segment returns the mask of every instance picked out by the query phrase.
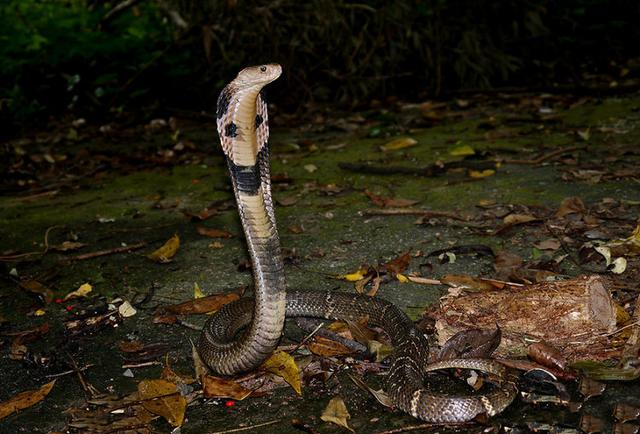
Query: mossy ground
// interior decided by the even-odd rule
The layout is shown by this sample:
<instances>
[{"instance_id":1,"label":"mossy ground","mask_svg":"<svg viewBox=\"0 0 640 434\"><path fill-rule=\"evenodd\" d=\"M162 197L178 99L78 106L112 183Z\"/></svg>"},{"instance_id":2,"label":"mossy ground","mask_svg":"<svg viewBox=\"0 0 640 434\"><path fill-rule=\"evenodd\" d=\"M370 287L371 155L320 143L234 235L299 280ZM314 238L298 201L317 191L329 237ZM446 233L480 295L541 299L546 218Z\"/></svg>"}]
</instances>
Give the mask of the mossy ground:
<instances>
[{"instance_id":1,"label":"mossy ground","mask_svg":"<svg viewBox=\"0 0 640 434\"><path fill-rule=\"evenodd\" d=\"M156 306L192 299L195 282L208 294L251 286L251 273L238 271L238 264L248 259L235 208L224 210L203 222L192 222L183 211L196 212L219 200L233 200L222 157L214 148L209 125L191 125L182 135L192 140L199 155L191 164L168 164L88 178L51 196L6 195L0 198L0 236L2 251L23 252L42 251L45 231L53 226L48 241L51 246L71 238L87 244L82 250L64 253L51 251L35 262L4 262L0 313L7 321L4 331L19 331L48 321L53 328L49 335L28 347L35 353L54 356L53 367L46 369L8 359L11 337L4 337L0 367L3 384L0 401L42 384L72 357L81 365L92 364L85 377L98 389L124 393L134 390L139 379L158 377L161 367L136 369L134 378L124 377L118 341L167 342L172 348L167 359L177 372L192 373L190 341L197 337L197 332L183 327L152 324L151 318ZM505 236L487 236L462 223L440 220L418 226L415 216L368 217L361 211L373 207L364 190L383 196L417 200L415 207L466 214L482 201L555 209L566 196L580 196L588 205L609 197L637 205L640 200L639 176L593 182L565 181L563 175L571 162L554 160L535 165L503 164L495 175L475 180L461 172L432 177L398 175L378 176L340 170L337 163L368 160L381 165L422 166L458 158L450 155L452 149L466 143L482 155L530 159L563 146L582 146L575 154L578 164L595 164L617 155L614 165L630 162L640 168L640 95L599 100L591 99L574 106L557 105L553 122L538 118L506 124L514 109L504 102L482 102L459 117L445 118L428 127L410 128L402 119L421 117L420 113L368 113L368 122L357 122L354 131L276 127L272 139L272 175L286 175L287 182L274 184L276 203L295 197L296 204L276 207L282 243L290 258L286 268L289 287L353 290L351 284L332 278L366 265L384 262L407 250L427 252L458 244L483 244L515 252L527 260L534 253L531 244ZM418 423L410 417L386 410L354 387L346 375L340 374L324 388L305 387L301 398L286 388L265 397L243 401L228 409L218 401L190 406L182 433L210 432L279 419L258 432L299 432L288 422L295 417L308 421L322 432L340 432L337 426L321 422L318 417L331 396L342 394L352 415L351 426L359 432L371 432ZM94 299L120 297L134 302L152 293L151 301L140 307L137 315L124 320L119 326L79 339L69 347L60 322L74 313L64 308L87 301L46 305L44 317L28 315L42 304L35 296L20 289L9 272L14 274L44 280L58 299L87 281L94 286ZM75 375L60 377L52 393L40 404L0 421L0 432L46 432L63 429L68 419L63 410L83 404L85 397ZM381 286L380 295L401 306L415 319L441 295L441 288L395 282ZM133 148L151 153L173 146L169 131L160 131L151 143L100 139L65 144L57 151L72 153L81 145L94 151L105 147L124 155ZM492 259L465 256L450 264L431 264L430 277L452 274L492 276ZM180 234L181 248L170 264L157 264L144 257L174 234ZM145 249L86 260L70 260L71 255L140 242L147 241ZM382 152L378 147L399 131L417 141L418 145L393 152ZM197 226L224 229L235 237L219 240L223 248L210 248L211 239L198 235ZM512 421L522 408L508 410L499 420ZM424 258L414 258L409 270L418 271ZM553 417L575 424L575 416L562 414ZM158 431L169 432L169 426L159 422ZM206 318L201 316L187 321L202 324ZM575 133L590 129L587 140ZM487 118L499 126L486 130ZM527 417L535 417L537 410L529 408ZM333 183L338 189L322 188ZM292 227L304 229L294 234Z\"/></svg>"}]
</instances>

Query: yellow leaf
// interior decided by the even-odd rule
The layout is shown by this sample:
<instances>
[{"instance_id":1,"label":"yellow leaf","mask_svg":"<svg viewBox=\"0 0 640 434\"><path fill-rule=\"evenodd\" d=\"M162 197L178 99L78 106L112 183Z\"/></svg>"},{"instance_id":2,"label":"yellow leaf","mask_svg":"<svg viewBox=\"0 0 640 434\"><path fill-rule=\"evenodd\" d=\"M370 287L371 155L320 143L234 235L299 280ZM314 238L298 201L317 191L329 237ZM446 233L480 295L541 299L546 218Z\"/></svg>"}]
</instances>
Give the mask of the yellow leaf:
<instances>
[{"instance_id":1,"label":"yellow leaf","mask_svg":"<svg viewBox=\"0 0 640 434\"><path fill-rule=\"evenodd\" d=\"M471 146L463 144L457 144L459 145L455 147L450 150L449 153L452 156L467 156L474 155L475 151Z\"/></svg>"},{"instance_id":2,"label":"yellow leaf","mask_svg":"<svg viewBox=\"0 0 640 434\"><path fill-rule=\"evenodd\" d=\"M640 224L638 225L637 225L632 234L630 238L630 240L633 240L637 242L640 242Z\"/></svg>"},{"instance_id":3,"label":"yellow leaf","mask_svg":"<svg viewBox=\"0 0 640 434\"><path fill-rule=\"evenodd\" d=\"M197 299L205 297L205 295L202 291L198 284L199 283L194 283L194 299Z\"/></svg>"},{"instance_id":4,"label":"yellow leaf","mask_svg":"<svg viewBox=\"0 0 640 434\"><path fill-rule=\"evenodd\" d=\"M368 267L361 267L355 272L347 274L337 276L338 279L345 280L351 282L359 281L360 280L364 278L368 271Z\"/></svg>"},{"instance_id":5,"label":"yellow leaf","mask_svg":"<svg viewBox=\"0 0 640 434\"><path fill-rule=\"evenodd\" d=\"M398 273L396 274L396 278L399 282L404 283L409 282L409 280L405 275Z\"/></svg>"},{"instance_id":6,"label":"yellow leaf","mask_svg":"<svg viewBox=\"0 0 640 434\"><path fill-rule=\"evenodd\" d=\"M495 170L491 169L486 169L481 171L475 170L470 170L469 172L469 176L476 179L488 177L493 175L496 173Z\"/></svg>"},{"instance_id":7,"label":"yellow leaf","mask_svg":"<svg viewBox=\"0 0 640 434\"><path fill-rule=\"evenodd\" d=\"M327 406L324 410L321 416L321 419L326 422L331 422L347 429L352 432L356 432L348 426L348 419L350 419L350 415L343 400L339 397L333 397L329 402Z\"/></svg>"},{"instance_id":8,"label":"yellow leaf","mask_svg":"<svg viewBox=\"0 0 640 434\"><path fill-rule=\"evenodd\" d=\"M578 130L577 133L580 138L581 138L585 141L589 141L590 137L590 127L583 131Z\"/></svg>"},{"instance_id":9,"label":"yellow leaf","mask_svg":"<svg viewBox=\"0 0 640 434\"><path fill-rule=\"evenodd\" d=\"M67 300L73 298L82 297L86 297L92 290L92 286L88 283L83 283L78 289L67 294L64 298L64 300Z\"/></svg>"},{"instance_id":10,"label":"yellow leaf","mask_svg":"<svg viewBox=\"0 0 640 434\"><path fill-rule=\"evenodd\" d=\"M179 393L176 384L166 380L156 379L158 380L143 380L138 385L138 392L144 408L148 411L164 418L173 426L183 426L184 418L187 403L185 398Z\"/></svg>"},{"instance_id":11,"label":"yellow leaf","mask_svg":"<svg viewBox=\"0 0 640 434\"><path fill-rule=\"evenodd\" d=\"M178 250L180 245L180 241L179 236L176 234L168 240L165 244L147 256L150 259L156 262L161 263L165 263L170 262L172 257L176 254Z\"/></svg>"},{"instance_id":12,"label":"yellow leaf","mask_svg":"<svg viewBox=\"0 0 640 434\"><path fill-rule=\"evenodd\" d=\"M0 403L0 420L15 412L32 406L43 400L49 393L57 380L54 380L44 385L39 389L22 392L7 400Z\"/></svg>"},{"instance_id":13,"label":"yellow leaf","mask_svg":"<svg viewBox=\"0 0 640 434\"><path fill-rule=\"evenodd\" d=\"M298 395L301 395L301 386L300 373L297 365L291 355L283 351L277 350L261 365L261 368L283 378L294 389Z\"/></svg>"},{"instance_id":14,"label":"yellow leaf","mask_svg":"<svg viewBox=\"0 0 640 434\"><path fill-rule=\"evenodd\" d=\"M46 314L46 311L42 309L37 309L34 313L35 316L42 316Z\"/></svg>"},{"instance_id":15,"label":"yellow leaf","mask_svg":"<svg viewBox=\"0 0 640 434\"><path fill-rule=\"evenodd\" d=\"M398 150L414 146L418 143L415 139L408 137L404 137L400 138L397 138L386 143L379 148L385 152Z\"/></svg>"}]
</instances>

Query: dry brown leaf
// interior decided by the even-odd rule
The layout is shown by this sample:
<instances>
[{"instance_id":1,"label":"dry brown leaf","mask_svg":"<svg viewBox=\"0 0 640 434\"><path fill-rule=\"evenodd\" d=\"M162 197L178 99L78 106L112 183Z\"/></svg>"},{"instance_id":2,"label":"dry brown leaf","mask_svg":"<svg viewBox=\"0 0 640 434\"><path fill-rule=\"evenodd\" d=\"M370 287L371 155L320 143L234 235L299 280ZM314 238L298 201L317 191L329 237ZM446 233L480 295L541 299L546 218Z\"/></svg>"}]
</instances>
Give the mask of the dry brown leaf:
<instances>
[{"instance_id":1,"label":"dry brown leaf","mask_svg":"<svg viewBox=\"0 0 640 434\"><path fill-rule=\"evenodd\" d=\"M262 363L261 368L282 378L295 390L298 395L301 395L301 382L299 369L295 361L291 355L283 351L278 350L273 353L266 361Z\"/></svg>"},{"instance_id":2,"label":"dry brown leaf","mask_svg":"<svg viewBox=\"0 0 640 434\"><path fill-rule=\"evenodd\" d=\"M176 254L179 248L180 244L180 240L179 235L175 234L162 246L153 252L146 256L155 262L162 263L166 263L171 262L171 258Z\"/></svg>"},{"instance_id":3,"label":"dry brown leaf","mask_svg":"<svg viewBox=\"0 0 640 434\"><path fill-rule=\"evenodd\" d=\"M537 220L539 220L535 217L530 215L522 214L510 214L503 218L504 223L508 225L514 225L526 223Z\"/></svg>"},{"instance_id":4,"label":"dry brown leaf","mask_svg":"<svg viewBox=\"0 0 640 434\"><path fill-rule=\"evenodd\" d=\"M278 204L285 207L294 205L295 204L300 200L299 196L292 195L294 196L290 196L278 197L276 200Z\"/></svg>"},{"instance_id":5,"label":"dry brown leaf","mask_svg":"<svg viewBox=\"0 0 640 434\"><path fill-rule=\"evenodd\" d=\"M198 234L212 238L230 238L234 236L231 233L226 231L213 228L209 228L202 226L198 226L197 229Z\"/></svg>"},{"instance_id":6,"label":"dry brown leaf","mask_svg":"<svg viewBox=\"0 0 640 434\"><path fill-rule=\"evenodd\" d=\"M0 420L18 411L32 406L43 400L49 393L57 380L53 380L39 388L40 389L26 391L19 393L6 401L0 402Z\"/></svg>"},{"instance_id":7,"label":"dry brown leaf","mask_svg":"<svg viewBox=\"0 0 640 434\"><path fill-rule=\"evenodd\" d=\"M312 341L312 342L308 344L308 349L313 353L320 356L328 357L340 356L350 354L354 351L352 351L344 345L336 341L319 336L315 336Z\"/></svg>"},{"instance_id":8,"label":"dry brown leaf","mask_svg":"<svg viewBox=\"0 0 640 434\"><path fill-rule=\"evenodd\" d=\"M46 304L50 304L53 299L53 292L47 287L38 281L29 279L19 281L19 286L28 291L41 296Z\"/></svg>"},{"instance_id":9,"label":"dry brown leaf","mask_svg":"<svg viewBox=\"0 0 640 434\"><path fill-rule=\"evenodd\" d=\"M443 276L440 280L441 283L454 287L460 287L471 290L483 291L492 290L496 287L490 282L482 279L469 276L465 275L453 275L451 274Z\"/></svg>"},{"instance_id":10,"label":"dry brown leaf","mask_svg":"<svg viewBox=\"0 0 640 434\"><path fill-rule=\"evenodd\" d=\"M178 391L176 384L165 380L157 379L155 380L143 380L138 385L138 393L145 409L150 412L164 418L173 426L182 426L184 419L187 402L185 398Z\"/></svg>"},{"instance_id":11,"label":"dry brown leaf","mask_svg":"<svg viewBox=\"0 0 640 434\"><path fill-rule=\"evenodd\" d=\"M549 238L551 239L544 240L534 245L537 248L541 250L550 250L554 251L559 249L561 246L561 244L559 240L554 238Z\"/></svg>"},{"instance_id":12,"label":"dry brown leaf","mask_svg":"<svg viewBox=\"0 0 640 434\"><path fill-rule=\"evenodd\" d=\"M230 379L208 375L201 376L201 380L204 396L208 398L228 398L236 400L242 400L249 396L252 391L244 387L238 383Z\"/></svg>"},{"instance_id":13,"label":"dry brown leaf","mask_svg":"<svg viewBox=\"0 0 640 434\"><path fill-rule=\"evenodd\" d=\"M558 210L556 213L556 217L561 218L569 214L576 213L585 213L586 209L584 202L578 197L567 197L562 201Z\"/></svg>"},{"instance_id":14,"label":"dry brown leaf","mask_svg":"<svg viewBox=\"0 0 640 434\"><path fill-rule=\"evenodd\" d=\"M383 265L383 268L393 275L404 272L407 268L411 260L410 251L406 251L397 257L388 262Z\"/></svg>"},{"instance_id":15,"label":"dry brown leaf","mask_svg":"<svg viewBox=\"0 0 640 434\"><path fill-rule=\"evenodd\" d=\"M374 339L377 334L369 328L368 325L369 317L364 317L356 321L345 321L348 326L350 332L353 339L365 345L370 341Z\"/></svg>"},{"instance_id":16,"label":"dry brown leaf","mask_svg":"<svg viewBox=\"0 0 640 434\"><path fill-rule=\"evenodd\" d=\"M345 428L352 432L356 432L352 428L348 426L348 419L350 419L350 415L342 398L338 397L333 397L329 402L327 406L322 412L321 419L326 422L330 422L336 424Z\"/></svg>"},{"instance_id":17,"label":"dry brown leaf","mask_svg":"<svg viewBox=\"0 0 640 434\"><path fill-rule=\"evenodd\" d=\"M127 353L133 353L138 352L144 348L144 344L142 342L138 341L121 341L118 345L120 351Z\"/></svg>"},{"instance_id":18,"label":"dry brown leaf","mask_svg":"<svg viewBox=\"0 0 640 434\"><path fill-rule=\"evenodd\" d=\"M232 293L228 294L216 294L199 298L176 304L163 307L165 311L174 314L182 315L189 314L199 314L217 311L223 306L240 298L238 294Z\"/></svg>"}]
</instances>

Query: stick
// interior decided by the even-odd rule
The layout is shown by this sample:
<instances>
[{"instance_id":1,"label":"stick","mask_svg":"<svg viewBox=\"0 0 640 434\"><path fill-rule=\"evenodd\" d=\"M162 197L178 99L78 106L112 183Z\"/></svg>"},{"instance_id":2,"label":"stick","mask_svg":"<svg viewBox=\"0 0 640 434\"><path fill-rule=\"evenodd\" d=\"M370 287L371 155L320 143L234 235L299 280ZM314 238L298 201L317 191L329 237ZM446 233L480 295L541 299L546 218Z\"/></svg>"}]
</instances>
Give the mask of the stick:
<instances>
[{"instance_id":1,"label":"stick","mask_svg":"<svg viewBox=\"0 0 640 434\"><path fill-rule=\"evenodd\" d=\"M231 429L222 431L218 431L209 433L210 434L223 434L235 432L245 431L270 425L280 422L280 419L276 420L274 420L259 424L245 427Z\"/></svg>"},{"instance_id":2,"label":"stick","mask_svg":"<svg viewBox=\"0 0 640 434\"><path fill-rule=\"evenodd\" d=\"M412 208L386 208L382 209L368 209L361 212L366 216L383 216L406 215L413 215L427 217L445 217L462 221L469 221L469 219L455 214L451 212L427 210Z\"/></svg>"},{"instance_id":3,"label":"stick","mask_svg":"<svg viewBox=\"0 0 640 434\"><path fill-rule=\"evenodd\" d=\"M503 160L504 163L509 164L523 164L536 165L559 156L565 153L571 152L577 150L583 150L585 147L582 145L578 146L573 146L559 149L531 160L521 160L519 159Z\"/></svg>"},{"instance_id":4,"label":"stick","mask_svg":"<svg viewBox=\"0 0 640 434\"><path fill-rule=\"evenodd\" d=\"M72 260L81 260L92 259L98 257L109 255L117 253L127 252L139 249L143 247L147 244L145 241L142 241L131 245L118 247L111 249L104 250L82 254L77 255L70 258Z\"/></svg>"}]
</instances>

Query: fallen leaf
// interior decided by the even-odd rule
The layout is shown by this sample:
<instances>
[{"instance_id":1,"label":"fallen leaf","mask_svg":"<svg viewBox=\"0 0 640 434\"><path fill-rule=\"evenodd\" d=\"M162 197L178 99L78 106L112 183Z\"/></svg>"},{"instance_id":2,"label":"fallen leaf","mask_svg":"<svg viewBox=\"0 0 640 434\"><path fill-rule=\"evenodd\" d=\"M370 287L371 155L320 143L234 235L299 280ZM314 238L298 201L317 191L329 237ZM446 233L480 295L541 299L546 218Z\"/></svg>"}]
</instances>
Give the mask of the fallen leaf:
<instances>
[{"instance_id":1,"label":"fallen leaf","mask_svg":"<svg viewBox=\"0 0 640 434\"><path fill-rule=\"evenodd\" d=\"M40 389L26 391L19 393L6 401L0 402L0 420L20 410L28 408L43 400L49 393L57 380L53 380L39 388Z\"/></svg>"},{"instance_id":2,"label":"fallen leaf","mask_svg":"<svg viewBox=\"0 0 640 434\"><path fill-rule=\"evenodd\" d=\"M586 210L584 203L579 197L568 197L563 199L558 210L555 215L559 218L561 218L569 214L576 213L584 213Z\"/></svg>"},{"instance_id":3,"label":"fallen leaf","mask_svg":"<svg viewBox=\"0 0 640 434\"><path fill-rule=\"evenodd\" d=\"M411 259L410 251L406 251L395 258L383 264L382 268L393 275L404 272L410 263Z\"/></svg>"},{"instance_id":4,"label":"fallen leaf","mask_svg":"<svg viewBox=\"0 0 640 434\"><path fill-rule=\"evenodd\" d=\"M41 296L46 304L50 304L53 299L53 292L47 287L39 282L35 280L30 279L20 280L19 285L20 287L28 291Z\"/></svg>"},{"instance_id":5,"label":"fallen leaf","mask_svg":"<svg viewBox=\"0 0 640 434\"><path fill-rule=\"evenodd\" d=\"M180 244L180 240L179 235L175 234L162 246L147 256L147 257L155 262L162 263L166 263L170 262L172 257L176 254L179 248Z\"/></svg>"},{"instance_id":6,"label":"fallen leaf","mask_svg":"<svg viewBox=\"0 0 640 434\"><path fill-rule=\"evenodd\" d=\"M590 132L590 127L585 130L582 131L578 130L577 132L578 136L584 140L585 141L589 141L590 137L591 137Z\"/></svg>"},{"instance_id":7,"label":"fallen leaf","mask_svg":"<svg viewBox=\"0 0 640 434\"><path fill-rule=\"evenodd\" d=\"M164 306L164 310L169 313L182 315L189 314L199 314L217 311L219 309L226 304L239 299L239 295L234 293L228 294L215 294L172 305Z\"/></svg>"},{"instance_id":8,"label":"fallen leaf","mask_svg":"<svg viewBox=\"0 0 640 434\"><path fill-rule=\"evenodd\" d=\"M308 173L312 173L318 170L317 166L316 166L313 164L306 164L303 167Z\"/></svg>"},{"instance_id":9,"label":"fallen leaf","mask_svg":"<svg viewBox=\"0 0 640 434\"><path fill-rule=\"evenodd\" d=\"M551 239L544 240L538 243L534 244L535 247L541 250L550 250L554 251L559 249L561 246L561 244L559 240L554 238L549 238Z\"/></svg>"},{"instance_id":10,"label":"fallen leaf","mask_svg":"<svg viewBox=\"0 0 640 434\"><path fill-rule=\"evenodd\" d=\"M384 152L399 150L414 146L418 143L415 139L408 137L400 137L402 138L397 138L388 142L381 146L380 145L380 150Z\"/></svg>"},{"instance_id":11,"label":"fallen leaf","mask_svg":"<svg viewBox=\"0 0 640 434\"><path fill-rule=\"evenodd\" d=\"M326 422L330 422L336 424L345 428L352 432L356 432L348 426L348 419L350 419L350 415L343 400L339 397L333 397L329 402L327 406L324 410L321 416L321 419Z\"/></svg>"},{"instance_id":12,"label":"fallen leaf","mask_svg":"<svg viewBox=\"0 0 640 434\"><path fill-rule=\"evenodd\" d=\"M130 317L136 315L137 311L129 302L125 300L118 308L118 311L120 315L124 318Z\"/></svg>"},{"instance_id":13,"label":"fallen leaf","mask_svg":"<svg viewBox=\"0 0 640 434\"><path fill-rule=\"evenodd\" d=\"M214 241L208 245L208 248L215 249L221 249L225 246L223 244L218 241Z\"/></svg>"},{"instance_id":14,"label":"fallen leaf","mask_svg":"<svg viewBox=\"0 0 640 434\"><path fill-rule=\"evenodd\" d=\"M611 272L615 274L621 274L626 270L627 266L627 261L626 259L622 257L618 257L610 264L613 266L608 267Z\"/></svg>"},{"instance_id":15,"label":"fallen leaf","mask_svg":"<svg viewBox=\"0 0 640 434\"><path fill-rule=\"evenodd\" d=\"M118 345L120 351L127 353L133 353L138 352L144 348L144 344L142 342L138 341L121 341Z\"/></svg>"},{"instance_id":16,"label":"fallen leaf","mask_svg":"<svg viewBox=\"0 0 640 434\"><path fill-rule=\"evenodd\" d=\"M373 339L367 342L367 347L370 353L375 355L375 362L380 363L386 358L393 352L393 348L390 346Z\"/></svg>"},{"instance_id":17,"label":"fallen leaf","mask_svg":"<svg viewBox=\"0 0 640 434\"><path fill-rule=\"evenodd\" d=\"M497 172L493 169L486 169L481 171L477 170L469 170L468 175L472 178L477 179L489 177L490 176L492 176Z\"/></svg>"},{"instance_id":18,"label":"fallen leaf","mask_svg":"<svg viewBox=\"0 0 640 434\"><path fill-rule=\"evenodd\" d=\"M450 150L449 153L452 156L468 156L475 155L475 151L471 146L464 144L459 144Z\"/></svg>"},{"instance_id":19,"label":"fallen leaf","mask_svg":"<svg viewBox=\"0 0 640 434\"><path fill-rule=\"evenodd\" d=\"M394 406L393 402L389 396L381 389L376 390L372 388L361 379L353 375L349 374L350 379L359 387L363 390L372 394L377 401L384 406L388 408L393 408Z\"/></svg>"},{"instance_id":20,"label":"fallen leaf","mask_svg":"<svg viewBox=\"0 0 640 434\"><path fill-rule=\"evenodd\" d=\"M236 400L242 400L249 396L252 391L244 387L231 379L207 375L201 377L202 388L204 396L208 398L230 398Z\"/></svg>"},{"instance_id":21,"label":"fallen leaf","mask_svg":"<svg viewBox=\"0 0 640 434\"><path fill-rule=\"evenodd\" d=\"M369 272L369 267L367 266L362 266L355 272L347 274L337 276L338 279L345 280L350 282L354 282L363 279Z\"/></svg>"},{"instance_id":22,"label":"fallen leaf","mask_svg":"<svg viewBox=\"0 0 640 434\"><path fill-rule=\"evenodd\" d=\"M331 339L326 338L319 336L314 336L312 342L308 344L308 349L313 353L320 356L327 357L341 356L344 355L351 354L353 351L348 348L344 345L338 342Z\"/></svg>"},{"instance_id":23,"label":"fallen leaf","mask_svg":"<svg viewBox=\"0 0 640 434\"><path fill-rule=\"evenodd\" d=\"M300 196L291 195L293 196L289 196L279 197L276 200L279 205L284 206L291 206L295 204L300 200Z\"/></svg>"},{"instance_id":24,"label":"fallen leaf","mask_svg":"<svg viewBox=\"0 0 640 434\"><path fill-rule=\"evenodd\" d=\"M562 371L566 370L567 364L566 357L561 353L559 349L552 346L544 342L538 342L531 344L528 348L527 355L529 358L543 366L556 369Z\"/></svg>"},{"instance_id":25,"label":"fallen leaf","mask_svg":"<svg viewBox=\"0 0 640 434\"><path fill-rule=\"evenodd\" d=\"M177 384L161 379L154 380L144 380L138 383L138 392L144 408L148 411L164 418L173 426L182 426L184 419L187 402L185 398L178 391Z\"/></svg>"},{"instance_id":26,"label":"fallen leaf","mask_svg":"<svg viewBox=\"0 0 640 434\"><path fill-rule=\"evenodd\" d=\"M510 214L505 217L504 216L503 222L508 225L514 225L526 223L537 220L539 220L535 217L530 215L522 214Z\"/></svg>"},{"instance_id":27,"label":"fallen leaf","mask_svg":"<svg viewBox=\"0 0 640 434\"><path fill-rule=\"evenodd\" d=\"M283 351L278 350L273 353L266 361L262 363L261 368L282 378L295 390L298 395L301 395L301 386L300 373L297 365L291 355Z\"/></svg>"},{"instance_id":28,"label":"fallen leaf","mask_svg":"<svg viewBox=\"0 0 640 434\"><path fill-rule=\"evenodd\" d=\"M198 226L196 230L197 230L198 234L212 238L231 238L233 235L229 232L222 230L200 226Z\"/></svg>"},{"instance_id":29,"label":"fallen leaf","mask_svg":"<svg viewBox=\"0 0 640 434\"><path fill-rule=\"evenodd\" d=\"M68 300L74 298L82 297L86 297L92 290L92 286L88 283L84 283L76 290L69 293L65 296L63 300Z\"/></svg>"},{"instance_id":30,"label":"fallen leaf","mask_svg":"<svg viewBox=\"0 0 640 434\"><path fill-rule=\"evenodd\" d=\"M194 299L198 299L206 297L205 296L205 295L199 286L197 282L195 283L194 284Z\"/></svg>"}]
</instances>

